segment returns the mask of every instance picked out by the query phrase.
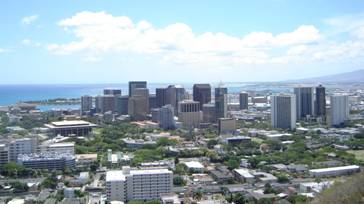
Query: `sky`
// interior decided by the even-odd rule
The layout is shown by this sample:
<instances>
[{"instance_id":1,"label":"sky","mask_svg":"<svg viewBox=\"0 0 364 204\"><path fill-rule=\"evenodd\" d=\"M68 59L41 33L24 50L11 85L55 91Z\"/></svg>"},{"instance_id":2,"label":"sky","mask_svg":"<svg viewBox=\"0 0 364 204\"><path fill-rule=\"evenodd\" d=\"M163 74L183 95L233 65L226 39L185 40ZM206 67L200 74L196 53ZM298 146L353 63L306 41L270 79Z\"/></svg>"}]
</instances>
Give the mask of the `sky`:
<instances>
[{"instance_id":1,"label":"sky","mask_svg":"<svg viewBox=\"0 0 364 204\"><path fill-rule=\"evenodd\" d=\"M106 0L54 0L50 1L38 0L3 0L0 7L0 84L124 83L131 80L146 80L150 82L221 82L277 81L320 76L364 69L364 0L307 0L303 1L291 0L230 0L222 1L200 0L169 1L165 0L142 1Z\"/></svg>"}]
</instances>

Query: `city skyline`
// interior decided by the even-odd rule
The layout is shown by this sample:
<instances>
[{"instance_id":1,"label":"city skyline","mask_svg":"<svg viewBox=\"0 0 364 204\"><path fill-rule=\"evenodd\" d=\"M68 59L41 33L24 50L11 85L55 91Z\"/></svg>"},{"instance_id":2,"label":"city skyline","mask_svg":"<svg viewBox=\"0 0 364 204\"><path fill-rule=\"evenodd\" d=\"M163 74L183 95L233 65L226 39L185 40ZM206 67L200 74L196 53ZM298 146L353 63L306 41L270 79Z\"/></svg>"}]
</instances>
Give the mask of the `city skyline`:
<instances>
[{"instance_id":1,"label":"city skyline","mask_svg":"<svg viewBox=\"0 0 364 204\"><path fill-rule=\"evenodd\" d=\"M151 82L219 82L279 81L321 76L363 69L364 33L364 2L352 0L348 2L334 1L310 1L300 2L281 0L242 2L238 1L222 2L194 1L174 2L165 2L159 1L138 3L113 1L107 2L95 1L66 3L62 2L24 1L7 1L0 9L0 16L2 20L0 47L0 68L2 72L2 84L28 84L123 83L133 80L145 80Z\"/></svg>"}]
</instances>

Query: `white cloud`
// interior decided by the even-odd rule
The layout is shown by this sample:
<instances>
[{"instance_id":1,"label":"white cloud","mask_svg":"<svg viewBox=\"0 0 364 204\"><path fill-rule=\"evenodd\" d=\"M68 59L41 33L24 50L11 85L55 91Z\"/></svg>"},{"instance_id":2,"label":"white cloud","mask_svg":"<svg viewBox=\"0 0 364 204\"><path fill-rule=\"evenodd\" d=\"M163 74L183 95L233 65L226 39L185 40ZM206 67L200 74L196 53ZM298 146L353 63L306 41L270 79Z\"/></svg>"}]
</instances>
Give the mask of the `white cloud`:
<instances>
[{"instance_id":1,"label":"white cloud","mask_svg":"<svg viewBox=\"0 0 364 204\"><path fill-rule=\"evenodd\" d=\"M113 16L105 12L91 12L83 11L69 18L60 21L58 25L68 32L72 33L76 37L74 41L62 44L58 43L47 44L47 49L56 54L66 55L79 52L85 53L87 61L99 61L101 53L109 53L128 52L157 58L163 63L191 64L218 65L232 65L277 63L302 62L317 60L343 59L346 57L352 59L362 55L364 49L361 43L357 41L338 43L328 41L314 25L302 25L290 32L279 33L275 35L269 32L252 32L244 36L234 36L219 32L215 33L207 32L200 34L194 33L191 27L182 23L175 23L161 28L157 28L147 21L134 22L126 16ZM341 22L332 21L332 25L341 25ZM364 34L363 30L358 30L357 36Z\"/></svg>"},{"instance_id":2,"label":"white cloud","mask_svg":"<svg viewBox=\"0 0 364 204\"><path fill-rule=\"evenodd\" d=\"M23 23L21 24L28 25L36 21L39 17L38 15L30 15L32 16L27 16L23 17L21 21Z\"/></svg>"},{"instance_id":3,"label":"white cloud","mask_svg":"<svg viewBox=\"0 0 364 204\"><path fill-rule=\"evenodd\" d=\"M21 43L24 45L29 45L33 42L29 39L23 39Z\"/></svg>"}]
</instances>

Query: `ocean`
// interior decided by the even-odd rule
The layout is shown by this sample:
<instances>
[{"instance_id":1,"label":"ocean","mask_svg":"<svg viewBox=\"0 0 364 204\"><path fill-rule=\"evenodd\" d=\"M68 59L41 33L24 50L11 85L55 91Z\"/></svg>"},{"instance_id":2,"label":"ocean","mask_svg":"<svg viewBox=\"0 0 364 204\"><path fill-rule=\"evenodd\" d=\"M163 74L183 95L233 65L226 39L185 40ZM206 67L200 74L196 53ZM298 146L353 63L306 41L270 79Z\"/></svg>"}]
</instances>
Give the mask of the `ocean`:
<instances>
[{"instance_id":1,"label":"ocean","mask_svg":"<svg viewBox=\"0 0 364 204\"><path fill-rule=\"evenodd\" d=\"M42 100L52 99L59 98L79 98L83 95L90 95L94 96L103 94L103 89L108 88L117 88L122 90L122 94L124 95L128 94L128 84L65 84L63 85L0 85L0 106L4 106L14 104L21 101ZM237 83L227 83L225 84L228 88L230 93L236 93L243 90L265 90L273 88L274 92L286 91L287 87L273 87L266 84ZM46 106L39 106L38 108L42 110L49 110L54 108L59 109L70 108L72 109L79 108L79 105L48 105ZM148 88L150 89L150 93L155 93L155 88L166 87L170 84L164 83L148 83ZM190 93L193 85L192 83L184 83L183 85ZM217 84L212 84L213 87L217 85Z\"/></svg>"}]
</instances>

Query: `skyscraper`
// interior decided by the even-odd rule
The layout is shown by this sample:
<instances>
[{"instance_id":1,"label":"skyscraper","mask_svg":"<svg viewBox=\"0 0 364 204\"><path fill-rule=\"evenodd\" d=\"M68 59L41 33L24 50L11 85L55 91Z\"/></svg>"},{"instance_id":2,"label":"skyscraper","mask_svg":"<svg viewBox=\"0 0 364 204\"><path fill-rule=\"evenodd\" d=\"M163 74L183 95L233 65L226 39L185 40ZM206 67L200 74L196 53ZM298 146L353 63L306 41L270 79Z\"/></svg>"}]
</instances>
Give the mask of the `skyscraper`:
<instances>
[{"instance_id":1,"label":"skyscraper","mask_svg":"<svg viewBox=\"0 0 364 204\"><path fill-rule=\"evenodd\" d=\"M211 102L211 88L210 84L194 84L193 89L193 100L196 101L200 102L200 108L202 108L203 104L205 104Z\"/></svg>"},{"instance_id":2,"label":"skyscraper","mask_svg":"<svg viewBox=\"0 0 364 204\"><path fill-rule=\"evenodd\" d=\"M104 95L108 95L121 96L122 94L121 90L120 89L116 89L108 88L106 89L104 89Z\"/></svg>"},{"instance_id":3,"label":"skyscraper","mask_svg":"<svg viewBox=\"0 0 364 204\"><path fill-rule=\"evenodd\" d=\"M274 95L276 96L271 96L271 121L272 127L276 128L287 129L294 129L296 125L296 97L292 95Z\"/></svg>"},{"instance_id":4,"label":"skyscraper","mask_svg":"<svg viewBox=\"0 0 364 204\"><path fill-rule=\"evenodd\" d=\"M129 84L129 97L133 96L134 94L135 89L140 88L147 88L147 82L145 81L130 81Z\"/></svg>"},{"instance_id":5,"label":"skyscraper","mask_svg":"<svg viewBox=\"0 0 364 204\"><path fill-rule=\"evenodd\" d=\"M104 95L100 96L97 96L96 99L96 111L100 113L104 113L109 111L114 112L115 112L115 105L116 99L114 95Z\"/></svg>"},{"instance_id":6,"label":"skyscraper","mask_svg":"<svg viewBox=\"0 0 364 204\"><path fill-rule=\"evenodd\" d=\"M166 88L166 97L165 104L169 104L173 106L175 111L175 115L178 115L179 110L178 109L178 104L179 102L184 100L185 98L185 90L182 86L178 85L171 85Z\"/></svg>"},{"instance_id":7,"label":"skyscraper","mask_svg":"<svg viewBox=\"0 0 364 204\"><path fill-rule=\"evenodd\" d=\"M86 112L90 111L90 110L92 107L92 102L93 104L92 100L93 100L92 96L84 95L86 96L82 96L81 99L81 113L83 116Z\"/></svg>"},{"instance_id":8,"label":"skyscraper","mask_svg":"<svg viewBox=\"0 0 364 204\"><path fill-rule=\"evenodd\" d=\"M295 87L294 89L294 93L296 97L296 107L297 119L304 119L308 116L313 116L314 114L314 95L313 88L311 87Z\"/></svg>"},{"instance_id":9,"label":"skyscraper","mask_svg":"<svg viewBox=\"0 0 364 204\"><path fill-rule=\"evenodd\" d=\"M125 96L120 96L116 97L116 108L115 108L117 113L123 115L127 115L128 113L128 104L129 98L126 94Z\"/></svg>"},{"instance_id":10,"label":"skyscraper","mask_svg":"<svg viewBox=\"0 0 364 204\"><path fill-rule=\"evenodd\" d=\"M315 96L316 94L315 109L315 113L317 117L322 117L320 118L325 119L326 113L326 100L325 87L322 86L322 85L318 85L320 86L316 87L316 91Z\"/></svg>"},{"instance_id":11,"label":"skyscraper","mask_svg":"<svg viewBox=\"0 0 364 204\"><path fill-rule=\"evenodd\" d=\"M244 92L241 92L239 95L239 104L240 110L248 109L248 93Z\"/></svg>"},{"instance_id":12,"label":"skyscraper","mask_svg":"<svg viewBox=\"0 0 364 204\"><path fill-rule=\"evenodd\" d=\"M156 103L156 95L154 94L150 94L149 97L149 108L150 110L154 108L157 108Z\"/></svg>"},{"instance_id":13,"label":"skyscraper","mask_svg":"<svg viewBox=\"0 0 364 204\"><path fill-rule=\"evenodd\" d=\"M188 128L198 128L200 123L202 120L202 113L200 110L200 103L195 101L188 100L184 100L184 101L179 102L179 110L178 117L179 121L183 123L183 127L184 126Z\"/></svg>"},{"instance_id":14,"label":"skyscraper","mask_svg":"<svg viewBox=\"0 0 364 204\"><path fill-rule=\"evenodd\" d=\"M133 96L129 98L128 105L128 113L130 116L132 120L145 120L147 115L149 112L149 90L145 88L136 88L138 89L134 89L134 91Z\"/></svg>"},{"instance_id":15,"label":"skyscraper","mask_svg":"<svg viewBox=\"0 0 364 204\"><path fill-rule=\"evenodd\" d=\"M227 116L227 88L225 87L217 87L219 88L215 88L215 105L216 117L217 119L222 118L226 118Z\"/></svg>"},{"instance_id":16,"label":"skyscraper","mask_svg":"<svg viewBox=\"0 0 364 204\"><path fill-rule=\"evenodd\" d=\"M164 88L156 88L156 107L159 108L165 105L166 105L166 89Z\"/></svg>"},{"instance_id":17,"label":"skyscraper","mask_svg":"<svg viewBox=\"0 0 364 204\"><path fill-rule=\"evenodd\" d=\"M206 123L214 123L216 121L215 110L215 105L211 103L206 103L208 104L203 104L202 110L203 118L203 122Z\"/></svg>"},{"instance_id":18,"label":"skyscraper","mask_svg":"<svg viewBox=\"0 0 364 204\"><path fill-rule=\"evenodd\" d=\"M346 95L334 95L330 97L330 104L331 106L330 111L331 125L335 126L339 126L343 124L345 121L349 119L349 103L348 96Z\"/></svg>"},{"instance_id":19,"label":"skyscraper","mask_svg":"<svg viewBox=\"0 0 364 204\"><path fill-rule=\"evenodd\" d=\"M176 125L174 119L174 110L173 106L169 104L164 106L159 109L159 125L162 129L167 130L171 129L175 129Z\"/></svg>"}]
</instances>

